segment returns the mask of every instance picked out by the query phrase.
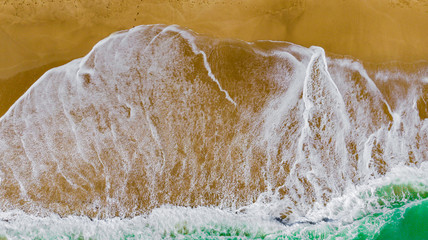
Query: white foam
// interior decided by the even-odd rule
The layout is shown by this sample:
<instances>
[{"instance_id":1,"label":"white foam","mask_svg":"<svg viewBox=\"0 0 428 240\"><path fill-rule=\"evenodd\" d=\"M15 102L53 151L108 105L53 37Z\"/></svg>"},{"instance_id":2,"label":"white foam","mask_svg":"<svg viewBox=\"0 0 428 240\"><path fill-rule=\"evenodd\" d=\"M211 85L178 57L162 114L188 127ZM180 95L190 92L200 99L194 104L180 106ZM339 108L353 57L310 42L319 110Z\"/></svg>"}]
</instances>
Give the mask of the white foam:
<instances>
[{"instance_id":1,"label":"white foam","mask_svg":"<svg viewBox=\"0 0 428 240\"><path fill-rule=\"evenodd\" d=\"M411 166L419 166L427 160L427 121L421 121L414 106L414 96L410 96L413 105L402 104L394 112L360 63L348 60L326 58L323 49L316 47L308 49L294 45L281 46L265 52L254 44L243 44L242 48L249 48L251 56L259 57L258 61L281 63L270 72L252 73L244 66L236 71L247 72L240 89L224 89L212 71L207 54L196 44L202 40L193 32L174 26L165 27L158 25L136 28L113 35L97 44L87 56L47 72L22 96L0 120L0 143L1 191L8 192L8 186L2 186L8 179L22 196L17 199L4 199L6 207L9 200L21 208L20 201L31 202L28 211L43 209L42 213L53 213L43 198L34 198L34 191L48 188L58 193L59 198L84 205L79 211L86 211L106 217L132 215L140 202L139 196L144 194L145 207L152 209L162 201L182 205L203 205L210 199L203 194L216 198L218 207L239 208L257 201L246 209L255 216L280 216L283 209L291 209L291 215L297 219L313 209L339 197L357 184L365 185L405 163ZM206 84L194 79L186 79L187 74L207 77L216 84ZM194 67L195 55L202 56L203 63L202 72ZM268 88L269 96L259 96L258 85ZM219 96L235 106L214 104ZM185 56L182 43L177 37L192 49L190 56ZM356 71L363 77L360 82L353 81L351 74ZM228 92L235 94L244 104L238 106ZM251 109L253 102L260 103L259 109ZM254 89L245 88L247 83L255 84ZM46 180L46 174L52 174L52 182ZM58 181L68 188L60 189ZM220 68L226 63L219 59ZM154 210L166 214L167 210ZM287 195L280 195L282 189Z\"/></svg>"},{"instance_id":2,"label":"white foam","mask_svg":"<svg viewBox=\"0 0 428 240\"><path fill-rule=\"evenodd\" d=\"M372 180L366 184L348 188L343 196L333 199L325 206L317 205L305 215L297 216L288 222L280 223L264 211L266 205L257 203L246 209L246 213L235 213L231 211L212 207L205 207L189 208L166 205L155 209L149 214L130 218L91 219L87 217L71 216L62 218L57 215L51 215L43 217L32 216L17 210L0 212L0 234L10 239L29 239L40 238L45 239L70 237L75 238L82 237L86 239L120 239L128 237L135 239L220 238L222 233L234 237L234 230L237 238L244 237L256 238L262 236L266 239L275 239L288 236L301 237L306 236L305 231L321 234L324 231L328 231L324 237L334 237L336 232L344 231L348 237L354 233L349 231L357 231L362 223L358 220L366 216L379 213L388 214L388 209L379 206L376 192L381 188L392 184L403 185L409 184L415 189L425 191L428 184L428 164L424 163L418 168L403 166L397 166L382 178ZM405 208L411 207L421 201L417 201L407 204ZM382 223L378 222L377 230L382 227ZM274 201L282 201L278 199Z\"/></svg>"},{"instance_id":3,"label":"white foam","mask_svg":"<svg viewBox=\"0 0 428 240\"><path fill-rule=\"evenodd\" d=\"M43 217L35 217L19 211L0 212L0 234L10 239L29 239L40 238L45 239L70 237L75 238L82 237L86 239L120 239L130 237L133 239L164 239L188 237L197 237L209 237L210 232L217 231L226 233L229 229L235 229L254 236L261 232L265 233L267 239L271 239L279 232L284 231L284 225L270 218L264 218L257 216L238 214L219 209L199 207L195 209L169 206L164 206L160 208L154 209L152 213L146 216L141 216L130 219L126 219L114 218L105 220L91 219L84 217L71 216L64 218L54 215ZM208 231L204 234L203 230Z\"/></svg>"},{"instance_id":4,"label":"white foam","mask_svg":"<svg viewBox=\"0 0 428 240\"><path fill-rule=\"evenodd\" d=\"M212 72L210 65L208 61L206 53L198 48L195 42L195 39L193 35L187 31L180 30L176 25L172 25L165 28L166 31L173 31L179 33L183 38L187 40L195 54L201 54L203 57L204 65L206 69L208 72L209 77L218 85L220 91L224 93L226 97L226 99L236 106L237 106L236 102L231 98L228 92L224 89L222 87Z\"/></svg>"},{"instance_id":5,"label":"white foam","mask_svg":"<svg viewBox=\"0 0 428 240\"><path fill-rule=\"evenodd\" d=\"M427 191L428 183L428 165L425 161L420 167L416 168L402 165L398 165L384 176L379 178L370 180L365 184L357 186L349 186L341 197L332 199L326 206L316 205L305 217L314 221L324 218L337 219L344 223L350 223L366 215L376 213L387 211L388 210L379 205L379 197L375 195L380 188L392 185L407 185L418 191ZM382 200L386 202L387 198Z\"/></svg>"}]
</instances>

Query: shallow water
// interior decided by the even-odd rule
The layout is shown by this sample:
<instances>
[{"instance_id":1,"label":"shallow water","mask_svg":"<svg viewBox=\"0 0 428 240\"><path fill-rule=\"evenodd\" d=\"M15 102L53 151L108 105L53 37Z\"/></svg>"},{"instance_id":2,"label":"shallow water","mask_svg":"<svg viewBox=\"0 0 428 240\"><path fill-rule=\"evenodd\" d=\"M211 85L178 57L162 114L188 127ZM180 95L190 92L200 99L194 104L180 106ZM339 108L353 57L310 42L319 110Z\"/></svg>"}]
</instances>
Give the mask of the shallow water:
<instances>
[{"instance_id":1,"label":"shallow water","mask_svg":"<svg viewBox=\"0 0 428 240\"><path fill-rule=\"evenodd\" d=\"M364 186L360 186L328 204L292 221L278 220L264 214L261 210L263 206L253 206L250 213L238 213L234 211L212 207L203 207L191 208L168 206L154 209L150 214L129 219L112 218L103 220L72 216L61 218L57 215L53 215L46 217L37 217L18 211L3 212L0 216L0 232L9 239L183 239L339 239L425 239L428 233L426 216L428 212L428 196L426 172L427 168L425 164L417 169L406 167L398 169L394 169L391 173Z\"/></svg>"},{"instance_id":2,"label":"shallow water","mask_svg":"<svg viewBox=\"0 0 428 240\"><path fill-rule=\"evenodd\" d=\"M211 38L177 26L147 25L116 33L98 43L85 57L48 71L18 100L0 120L0 182L1 234L8 238L46 239L67 238L123 239L168 238L197 239L216 238L282 239L305 238L389 239L395 237L423 240L427 223L423 218L427 210L428 179L427 170L428 135L426 110L428 67L422 62L410 68L366 68L358 60L328 54L320 47L307 48L287 42L263 41L249 42Z\"/></svg>"}]
</instances>

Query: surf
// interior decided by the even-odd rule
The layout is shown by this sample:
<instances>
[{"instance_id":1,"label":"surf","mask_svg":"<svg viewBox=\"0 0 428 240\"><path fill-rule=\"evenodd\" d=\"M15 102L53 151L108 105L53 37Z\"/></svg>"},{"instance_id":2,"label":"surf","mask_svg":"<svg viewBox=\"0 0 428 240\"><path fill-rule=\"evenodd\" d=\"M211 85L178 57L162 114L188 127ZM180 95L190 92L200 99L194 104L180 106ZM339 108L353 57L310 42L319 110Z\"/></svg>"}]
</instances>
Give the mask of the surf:
<instances>
[{"instance_id":1,"label":"surf","mask_svg":"<svg viewBox=\"0 0 428 240\"><path fill-rule=\"evenodd\" d=\"M319 47L306 48L292 43L267 41L247 42L229 39L215 39L178 26L146 25L115 33L101 41L84 57L48 71L18 100L0 120L0 208L2 212L1 233L8 237L19 235L23 238L66 236L70 238L146 238L194 238L215 236L275 239L290 238L339 237L349 231L353 238L381 238L391 233L395 226L406 228L405 222L424 213L426 208L428 133L425 109L427 67L423 65L413 72L366 68L359 60L330 55ZM46 230L35 231L36 222L43 222ZM17 232L11 230L20 222L26 226ZM47 229L58 222L61 226L55 232Z\"/></svg>"}]
</instances>

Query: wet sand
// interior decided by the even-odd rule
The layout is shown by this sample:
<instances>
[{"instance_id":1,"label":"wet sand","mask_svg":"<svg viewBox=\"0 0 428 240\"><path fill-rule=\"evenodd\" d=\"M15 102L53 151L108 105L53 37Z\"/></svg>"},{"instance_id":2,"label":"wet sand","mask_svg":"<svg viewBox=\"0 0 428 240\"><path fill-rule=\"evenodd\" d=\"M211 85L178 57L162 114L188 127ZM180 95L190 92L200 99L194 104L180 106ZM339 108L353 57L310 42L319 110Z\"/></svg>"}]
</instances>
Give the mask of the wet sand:
<instances>
[{"instance_id":1,"label":"wet sand","mask_svg":"<svg viewBox=\"0 0 428 240\"><path fill-rule=\"evenodd\" d=\"M0 6L0 115L4 114L10 106L45 70L44 66L52 67L82 56L89 52L93 45L113 32L138 25L159 23L168 24L178 24L192 29L197 32L223 38L235 38L251 41L263 39L288 41L305 46L318 45L332 53L343 55L349 55L367 62L378 63L392 61L411 62L421 60L428 60L428 2L421 0L384 0L368 1L352 0L332 1L299 0L281 1L277 0L193 1L189 0L181 1L164 0L154 1L132 0L128 1L108 0L87 1L79 0L57 0L51 1L41 0L4 0Z\"/></svg>"}]
</instances>

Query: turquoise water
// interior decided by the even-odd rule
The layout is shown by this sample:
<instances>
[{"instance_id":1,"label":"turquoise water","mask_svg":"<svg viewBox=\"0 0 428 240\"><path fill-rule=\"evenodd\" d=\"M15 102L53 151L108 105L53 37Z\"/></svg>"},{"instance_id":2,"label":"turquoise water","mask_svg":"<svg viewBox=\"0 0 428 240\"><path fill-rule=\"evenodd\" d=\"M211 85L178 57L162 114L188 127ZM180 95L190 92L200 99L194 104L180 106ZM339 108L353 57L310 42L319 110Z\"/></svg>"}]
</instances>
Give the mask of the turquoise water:
<instances>
[{"instance_id":1,"label":"turquoise water","mask_svg":"<svg viewBox=\"0 0 428 240\"><path fill-rule=\"evenodd\" d=\"M241 225L213 224L200 227L195 227L188 224L184 220L181 224L177 224L173 230L168 231L158 232L149 225L143 225L139 231L117 233L107 236L101 232L91 234L83 233L77 229L76 233L72 231L56 232L47 230L41 231L27 232L24 230L10 230L2 236L9 236L0 239L103 239L107 238L118 239L146 239L150 238L173 239L341 239L427 239L428 233L428 200L419 201L381 213L371 214L348 225L330 223L332 224L322 223L312 226L308 226L308 224L302 224L290 233L285 229L274 232L263 231L263 229L254 230L251 226ZM50 226L55 229L58 226Z\"/></svg>"},{"instance_id":2,"label":"turquoise water","mask_svg":"<svg viewBox=\"0 0 428 240\"><path fill-rule=\"evenodd\" d=\"M132 219L122 219L94 220L84 217L73 217L61 218L57 216L39 218L20 212L14 212L2 213L0 227L1 239L414 239L428 239L428 188L425 179L407 181L402 179L382 183L373 189L368 186L363 187L312 213L294 222L283 223L268 216L253 214L237 214L231 211L205 207L193 208L166 206L156 209L149 215L136 217ZM327 219L312 217L321 214L327 215ZM346 204L350 202L355 204Z\"/></svg>"},{"instance_id":3,"label":"turquoise water","mask_svg":"<svg viewBox=\"0 0 428 240\"><path fill-rule=\"evenodd\" d=\"M239 228L223 225L215 226L209 226L198 229L194 229L190 230L187 226L179 226L172 232L163 236L165 238L196 239L428 239L428 200L424 200L411 203L379 213L373 213L348 225L333 223L322 223L312 226L308 226L308 224L301 224L298 229L290 233L284 233L281 231L274 233L270 233L261 231L257 232L251 232L247 227Z\"/></svg>"}]
</instances>

